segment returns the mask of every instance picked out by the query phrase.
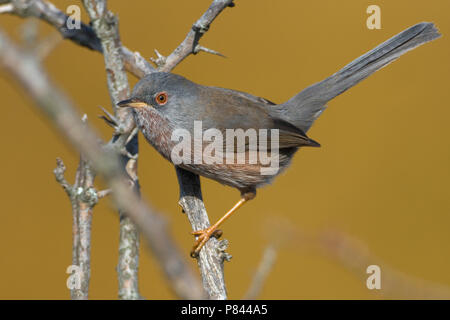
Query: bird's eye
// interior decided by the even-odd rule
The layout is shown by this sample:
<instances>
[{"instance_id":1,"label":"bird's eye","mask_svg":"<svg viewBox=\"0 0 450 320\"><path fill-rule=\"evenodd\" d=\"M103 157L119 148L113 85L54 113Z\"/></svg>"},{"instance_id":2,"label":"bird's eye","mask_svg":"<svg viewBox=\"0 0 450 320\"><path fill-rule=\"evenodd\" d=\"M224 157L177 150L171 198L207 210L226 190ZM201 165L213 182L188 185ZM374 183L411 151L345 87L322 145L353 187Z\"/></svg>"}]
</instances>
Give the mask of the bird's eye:
<instances>
[{"instance_id":1,"label":"bird's eye","mask_svg":"<svg viewBox=\"0 0 450 320\"><path fill-rule=\"evenodd\" d=\"M155 98L156 102L160 105L165 105L167 103L168 97L167 93L165 92L161 92L157 94Z\"/></svg>"}]
</instances>

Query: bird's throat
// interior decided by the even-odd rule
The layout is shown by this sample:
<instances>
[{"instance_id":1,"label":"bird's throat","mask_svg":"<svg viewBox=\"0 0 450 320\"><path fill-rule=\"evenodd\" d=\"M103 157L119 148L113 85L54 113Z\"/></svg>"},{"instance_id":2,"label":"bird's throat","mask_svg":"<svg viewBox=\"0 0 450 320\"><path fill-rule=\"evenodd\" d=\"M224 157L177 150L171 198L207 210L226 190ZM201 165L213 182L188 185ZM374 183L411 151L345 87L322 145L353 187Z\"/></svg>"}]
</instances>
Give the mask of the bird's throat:
<instances>
[{"instance_id":1,"label":"bird's throat","mask_svg":"<svg viewBox=\"0 0 450 320\"><path fill-rule=\"evenodd\" d=\"M140 108L135 110L135 120L137 125L139 129L150 144L165 158L170 161L171 151L175 143L171 140L172 128L168 120L155 110L150 108Z\"/></svg>"}]
</instances>

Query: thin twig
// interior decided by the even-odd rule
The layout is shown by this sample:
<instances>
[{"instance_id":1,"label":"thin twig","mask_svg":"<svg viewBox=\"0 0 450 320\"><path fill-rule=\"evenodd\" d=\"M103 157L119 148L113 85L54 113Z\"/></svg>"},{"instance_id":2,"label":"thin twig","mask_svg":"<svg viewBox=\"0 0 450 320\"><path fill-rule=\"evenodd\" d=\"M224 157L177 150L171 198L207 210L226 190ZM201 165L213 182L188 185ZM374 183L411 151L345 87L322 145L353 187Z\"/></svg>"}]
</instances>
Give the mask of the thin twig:
<instances>
[{"instance_id":1,"label":"thin twig","mask_svg":"<svg viewBox=\"0 0 450 320\"><path fill-rule=\"evenodd\" d=\"M251 300L257 298L260 293L267 278L275 263L277 256L277 247L273 244L269 244L265 249L263 255L254 275L251 283L248 290L244 296L244 299Z\"/></svg>"},{"instance_id":2,"label":"thin twig","mask_svg":"<svg viewBox=\"0 0 450 320\"><path fill-rule=\"evenodd\" d=\"M229 261L232 257L225 252L228 245L227 240L218 240L212 237L205 245L201 251L197 259L199 268L203 283L203 286L210 299L223 300L227 298L226 288L224 278L224 261ZM210 225L207 213L202 199L201 192L200 181L199 176L176 166L177 175L180 188L180 198L179 203L183 210L186 214L192 226L193 230L199 230L207 228Z\"/></svg>"},{"instance_id":3,"label":"thin twig","mask_svg":"<svg viewBox=\"0 0 450 320\"><path fill-rule=\"evenodd\" d=\"M157 62L159 72L160 71L168 72L172 70L184 59L191 54L195 54L200 51L204 51L218 55L223 56L223 55L213 50L199 46L198 42L203 35L208 31L211 24L215 19L225 8L234 6L233 0L214 0L210 6L206 11L194 24L181 44L166 58L158 54L159 65Z\"/></svg>"},{"instance_id":4,"label":"thin twig","mask_svg":"<svg viewBox=\"0 0 450 320\"><path fill-rule=\"evenodd\" d=\"M107 196L111 193L111 189L106 189L104 190L98 191L98 193L97 194L99 199L101 199Z\"/></svg>"},{"instance_id":5,"label":"thin twig","mask_svg":"<svg viewBox=\"0 0 450 320\"><path fill-rule=\"evenodd\" d=\"M68 183L64 176L66 168L63 162L60 158L56 158L57 165L54 170L54 174L57 181L63 188L66 192L70 200L72 209L72 265L79 267L78 251L79 241L79 233L78 220L79 222L78 205L76 199L76 193L73 186ZM85 296L87 300L88 293L83 294L83 292L80 292L77 287L70 288L71 298L74 299ZM80 282L80 290L81 288L81 280Z\"/></svg>"},{"instance_id":6,"label":"thin twig","mask_svg":"<svg viewBox=\"0 0 450 320\"><path fill-rule=\"evenodd\" d=\"M57 181L63 188L66 192L69 197L71 197L72 196L73 188L65 178L64 173L65 175L66 168L63 162L60 158L57 158L57 166L54 170L54 174Z\"/></svg>"},{"instance_id":7,"label":"thin twig","mask_svg":"<svg viewBox=\"0 0 450 320\"><path fill-rule=\"evenodd\" d=\"M95 174L86 159L82 156L80 156L80 162L77 171L76 180L74 188L76 195L78 223L77 224L79 236L78 241L78 259L77 264L80 268L81 283L81 287L80 291L83 299L87 299L89 291L90 271L91 234L93 208L98 201L94 185Z\"/></svg>"}]
</instances>

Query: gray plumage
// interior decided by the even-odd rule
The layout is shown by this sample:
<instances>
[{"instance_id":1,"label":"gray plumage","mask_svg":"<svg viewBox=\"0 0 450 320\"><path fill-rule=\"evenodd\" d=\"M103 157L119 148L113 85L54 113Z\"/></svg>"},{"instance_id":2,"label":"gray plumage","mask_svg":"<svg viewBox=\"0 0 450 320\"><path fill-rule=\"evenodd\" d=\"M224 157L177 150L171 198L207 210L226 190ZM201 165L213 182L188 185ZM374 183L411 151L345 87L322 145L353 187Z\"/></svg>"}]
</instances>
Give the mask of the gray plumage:
<instances>
[{"instance_id":1,"label":"gray plumage","mask_svg":"<svg viewBox=\"0 0 450 320\"><path fill-rule=\"evenodd\" d=\"M277 105L265 99L246 93L233 90L199 85L190 81L183 77L169 73L153 73L146 76L137 83L129 99L118 104L124 106L135 104L140 106L135 108L136 122L146 138L169 162L174 142L170 140L173 130L180 128L193 132L194 120L202 120L203 131L214 127L223 132L227 129L280 129L280 170L273 176L261 175L259 169L261 165L196 164L180 165L185 169L239 189L242 193L253 192L259 187L268 183L287 167L298 148L304 146L320 146L315 141L307 137L305 133L326 107L326 103L407 52L440 36L433 24L424 22L411 27L378 46L349 64L328 78L305 89L284 103ZM166 94L167 100L163 103L156 98L162 93Z\"/></svg>"},{"instance_id":2,"label":"gray plumage","mask_svg":"<svg viewBox=\"0 0 450 320\"><path fill-rule=\"evenodd\" d=\"M288 119L293 124L307 132L313 123L326 108L326 103L335 97L352 87L378 70L384 67L398 58L403 54L425 43L440 37L438 32L433 23L422 22L407 29L388 40L355 60L336 73L322 81L315 84L305 89L286 102L275 107L272 111L273 115L284 119Z\"/></svg>"}]
</instances>

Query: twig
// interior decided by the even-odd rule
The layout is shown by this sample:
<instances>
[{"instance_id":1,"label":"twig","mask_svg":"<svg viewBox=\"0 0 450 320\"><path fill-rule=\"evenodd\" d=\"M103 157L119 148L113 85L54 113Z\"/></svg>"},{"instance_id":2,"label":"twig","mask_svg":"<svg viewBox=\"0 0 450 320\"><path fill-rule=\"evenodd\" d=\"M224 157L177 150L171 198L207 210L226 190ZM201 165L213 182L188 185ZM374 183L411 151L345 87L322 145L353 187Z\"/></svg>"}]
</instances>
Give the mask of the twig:
<instances>
[{"instance_id":1,"label":"twig","mask_svg":"<svg viewBox=\"0 0 450 320\"><path fill-rule=\"evenodd\" d=\"M79 234L78 255L78 261L77 265L80 267L81 275L81 290L83 293L83 298L87 299L89 290L90 270L91 235L92 218L93 208L98 201L97 195L93 185L94 181L95 175L88 162L83 156L80 156L80 162L77 171L75 186L75 191L77 200L78 213L78 230Z\"/></svg>"},{"instance_id":2,"label":"twig","mask_svg":"<svg viewBox=\"0 0 450 320\"><path fill-rule=\"evenodd\" d=\"M200 299L204 297L204 291L169 234L165 219L142 201L129 187L129 178L124 174L117 152L110 148L102 148L99 142L101 138L88 126L83 124L75 108L68 98L57 89L50 81L34 56L17 48L4 34L0 31L0 64L25 88L25 92L34 100L41 111L47 116L49 120L72 145L84 155L98 174L102 175L112 191L112 195L116 206L125 212L139 228L146 239L157 260L159 261L173 291L180 297L186 299Z\"/></svg>"},{"instance_id":3,"label":"twig","mask_svg":"<svg viewBox=\"0 0 450 320\"><path fill-rule=\"evenodd\" d=\"M79 238L78 215L79 217L77 203L75 199L75 194L73 186L68 183L64 176L66 169L65 165L61 159L57 158L57 165L54 170L54 174L57 181L63 188L66 192L70 200L72 208L72 266L79 266L78 252ZM77 288L71 288L71 298L75 299L83 296L88 297L88 293L76 292ZM80 282L80 288L81 286L81 280Z\"/></svg>"},{"instance_id":4,"label":"twig","mask_svg":"<svg viewBox=\"0 0 450 320\"><path fill-rule=\"evenodd\" d=\"M161 63L157 63L159 71L163 71L168 72L172 70L184 59L191 54L195 54L201 51L203 51L222 56L223 55L213 50L198 45L198 43L201 37L208 31L211 24L220 13L227 7L233 7L234 5L233 0L214 0L210 6L206 11L194 24L181 44L166 58L158 54L158 59Z\"/></svg>"},{"instance_id":5,"label":"twig","mask_svg":"<svg viewBox=\"0 0 450 320\"><path fill-rule=\"evenodd\" d=\"M97 194L99 199L101 199L107 196L111 193L111 189L106 189L104 190L98 191L98 193Z\"/></svg>"},{"instance_id":6,"label":"twig","mask_svg":"<svg viewBox=\"0 0 450 320\"><path fill-rule=\"evenodd\" d=\"M57 166L54 172L56 179L61 185L68 195L70 199L72 207L73 224L72 229L73 236L72 253L72 265L79 266L80 288L71 288L71 298L76 300L83 299L88 299L90 276L90 264L91 232L93 207L98 203L98 197L96 191L93 186L95 175L86 160L80 157L80 162L77 171L74 185L70 185L63 176L66 169L62 160L57 158Z\"/></svg>"},{"instance_id":7,"label":"twig","mask_svg":"<svg viewBox=\"0 0 450 320\"><path fill-rule=\"evenodd\" d=\"M69 18L66 14L58 9L51 2L40 0L12 0L3 2L10 2L1 6L4 9L0 13L9 13L17 15L21 17L36 17L48 23L56 28L64 38L68 39L80 45L95 51L102 52L102 46L100 40L92 28L84 23L80 23L80 29L69 29L67 22ZM139 78L150 72L155 71L149 62L144 59L138 52L133 52L125 47L121 47L120 51L123 58L126 70L130 72Z\"/></svg>"},{"instance_id":8,"label":"twig","mask_svg":"<svg viewBox=\"0 0 450 320\"><path fill-rule=\"evenodd\" d=\"M57 158L57 166L54 170L54 174L57 181L63 188L66 193L70 198L72 196L73 188L65 178L64 173L65 175L66 168L63 162L60 158Z\"/></svg>"},{"instance_id":9,"label":"twig","mask_svg":"<svg viewBox=\"0 0 450 320\"><path fill-rule=\"evenodd\" d=\"M267 277L272 269L277 257L277 248L274 244L270 244L265 248L263 255L256 271L253 277L253 279L248 290L244 296L244 300L245 299L249 300L256 299L260 293L267 278Z\"/></svg>"}]
</instances>

